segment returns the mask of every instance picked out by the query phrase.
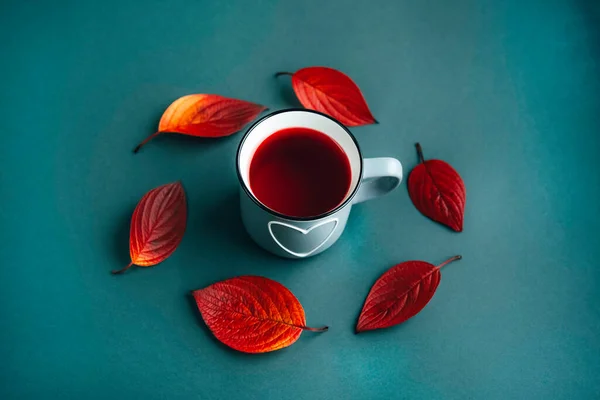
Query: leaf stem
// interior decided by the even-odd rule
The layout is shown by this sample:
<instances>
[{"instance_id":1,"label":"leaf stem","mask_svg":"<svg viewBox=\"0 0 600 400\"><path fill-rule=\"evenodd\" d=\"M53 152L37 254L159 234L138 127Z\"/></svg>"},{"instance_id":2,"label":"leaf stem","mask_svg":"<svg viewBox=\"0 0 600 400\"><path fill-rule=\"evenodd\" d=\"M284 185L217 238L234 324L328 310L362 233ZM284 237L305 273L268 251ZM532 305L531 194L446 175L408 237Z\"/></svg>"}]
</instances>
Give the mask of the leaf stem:
<instances>
[{"instance_id":1,"label":"leaf stem","mask_svg":"<svg viewBox=\"0 0 600 400\"><path fill-rule=\"evenodd\" d=\"M113 274L121 274L128 270L133 264L133 260L130 264L123 268L119 270L114 270L110 272Z\"/></svg>"},{"instance_id":2,"label":"leaf stem","mask_svg":"<svg viewBox=\"0 0 600 400\"><path fill-rule=\"evenodd\" d=\"M461 255L457 255L445 261L441 264L436 267L439 269L440 269L446 265L454 261L456 261L462 259L462 257Z\"/></svg>"},{"instance_id":3,"label":"leaf stem","mask_svg":"<svg viewBox=\"0 0 600 400\"><path fill-rule=\"evenodd\" d=\"M327 326L319 328L315 328L304 326L300 327L304 330L305 330L313 332L324 332L328 331L329 328Z\"/></svg>"},{"instance_id":4,"label":"leaf stem","mask_svg":"<svg viewBox=\"0 0 600 400\"><path fill-rule=\"evenodd\" d=\"M416 143L416 147L419 159L420 162L423 163L425 162L421 145L419 144L421 143Z\"/></svg>"},{"instance_id":5,"label":"leaf stem","mask_svg":"<svg viewBox=\"0 0 600 400\"><path fill-rule=\"evenodd\" d=\"M277 72L275 75L275 77L278 77L283 75L287 75L292 76L293 74L294 73L286 72Z\"/></svg>"},{"instance_id":6,"label":"leaf stem","mask_svg":"<svg viewBox=\"0 0 600 400\"><path fill-rule=\"evenodd\" d=\"M163 132L160 131L158 131L156 132L145 139L139 144L137 145L133 151L133 153L137 153L140 149L143 146L152 139Z\"/></svg>"}]
</instances>

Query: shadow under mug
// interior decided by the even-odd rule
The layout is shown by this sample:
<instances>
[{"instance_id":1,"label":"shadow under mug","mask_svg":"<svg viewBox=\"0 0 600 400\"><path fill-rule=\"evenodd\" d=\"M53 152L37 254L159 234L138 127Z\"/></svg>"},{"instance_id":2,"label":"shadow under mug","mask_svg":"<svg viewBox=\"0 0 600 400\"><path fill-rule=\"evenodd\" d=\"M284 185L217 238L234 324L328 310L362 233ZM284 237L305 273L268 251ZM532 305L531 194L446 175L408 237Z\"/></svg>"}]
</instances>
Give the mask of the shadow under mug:
<instances>
[{"instance_id":1,"label":"shadow under mug","mask_svg":"<svg viewBox=\"0 0 600 400\"><path fill-rule=\"evenodd\" d=\"M390 192L398 186L402 179L402 165L396 158L373 158L363 159L360 149L354 137L346 127L334 119L319 112L303 109L290 109L274 112L260 119L250 127L242 139L238 149L236 163L241 195L240 201L242 221L248 233L256 243L265 249L279 256L299 259L319 254L335 243L344 230L351 208L355 204L376 198ZM350 189L341 203L335 208L323 214L308 218L287 216L268 208L253 194L249 181L250 164L255 151L266 138L280 130L293 127L301 127L313 129L329 136L343 149L350 163L351 175Z\"/></svg>"}]
</instances>

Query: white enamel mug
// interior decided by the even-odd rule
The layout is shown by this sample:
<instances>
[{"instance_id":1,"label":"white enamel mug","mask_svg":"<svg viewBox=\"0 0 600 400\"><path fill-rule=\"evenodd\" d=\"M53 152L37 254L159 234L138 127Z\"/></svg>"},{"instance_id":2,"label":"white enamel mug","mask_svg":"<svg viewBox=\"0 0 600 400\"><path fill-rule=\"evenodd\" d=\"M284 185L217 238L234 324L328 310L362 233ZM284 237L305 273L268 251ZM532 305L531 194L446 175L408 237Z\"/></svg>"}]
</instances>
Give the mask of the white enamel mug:
<instances>
[{"instance_id":1,"label":"white enamel mug","mask_svg":"<svg viewBox=\"0 0 600 400\"><path fill-rule=\"evenodd\" d=\"M315 255L324 251L336 242L344 230L351 208L355 204L379 197L390 192L398 186L402 179L402 165L396 158L373 158L363 159L355 138L346 127L331 117L315 111L303 109L291 109L274 112L260 119L248 129L239 146L237 154L237 171L241 189L241 215L244 226L255 242L265 249L279 256L298 259ZM249 182L249 170L253 155L262 142L272 134L285 128L301 127L313 129L329 136L342 148L349 160L351 171L351 181L349 190L339 205L326 213L308 218L286 216L267 207L254 195Z\"/></svg>"}]
</instances>

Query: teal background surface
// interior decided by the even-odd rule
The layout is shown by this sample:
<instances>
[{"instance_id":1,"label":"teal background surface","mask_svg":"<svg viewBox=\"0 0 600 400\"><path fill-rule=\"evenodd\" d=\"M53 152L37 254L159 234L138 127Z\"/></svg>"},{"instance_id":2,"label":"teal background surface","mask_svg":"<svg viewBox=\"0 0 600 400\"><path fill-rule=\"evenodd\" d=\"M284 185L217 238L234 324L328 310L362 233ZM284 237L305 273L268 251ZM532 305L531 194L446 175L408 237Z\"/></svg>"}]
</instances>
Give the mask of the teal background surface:
<instances>
[{"instance_id":1,"label":"teal background surface","mask_svg":"<svg viewBox=\"0 0 600 400\"><path fill-rule=\"evenodd\" d=\"M600 2L579 0L333 1L194 1L190 0L4 1L0 7L0 399L520 399L592 399L600 394L600 292L598 288L600 249ZM407 172L418 163L413 143L421 141L427 158L444 158L462 174L468 191L464 233L457 234L419 215L408 197L405 183L390 196L355 207L341 241L322 255L300 262L278 259L257 248L243 232L239 219L234 153L242 134L213 141L173 136L159 137L134 156L132 147L155 130L162 111L177 97L192 93L215 93L262 103L274 110L298 105L287 78L274 79L273 72L323 64L344 71L358 83L380 125L352 128L366 156L392 156L401 159ZM305 308L308 324L331 326L325 334L304 333L294 346L264 356L239 354L218 343L203 324L187 292L239 274L258 274L277 280L294 292ZM359 336L352 330L369 287L382 272L397 263L414 258L439 263L457 253L465 259L446 267L436 296L418 316L400 326ZM190 202L188 229L179 249L161 265L115 277L108 271L128 264L128 222L136 203L149 188L182 179Z\"/></svg>"}]
</instances>

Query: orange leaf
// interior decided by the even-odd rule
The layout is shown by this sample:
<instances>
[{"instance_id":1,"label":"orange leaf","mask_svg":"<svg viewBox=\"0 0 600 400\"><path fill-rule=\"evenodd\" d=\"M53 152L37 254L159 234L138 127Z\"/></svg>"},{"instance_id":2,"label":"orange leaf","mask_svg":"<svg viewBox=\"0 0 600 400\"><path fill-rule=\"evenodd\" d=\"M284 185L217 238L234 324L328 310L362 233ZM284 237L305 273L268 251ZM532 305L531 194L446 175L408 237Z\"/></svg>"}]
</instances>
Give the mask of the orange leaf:
<instances>
[{"instance_id":1,"label":"orange leaf","mask_svg":"<svg viewBox=\"0 0 600 400\"><path fill-rule=\"evenodd\" d=\"M181 241L186 228L187 208L185 192L180 182L175 182L155 188L145 194L136 207L132 216L130 227L130 251L131 263L121 270L113 271L113 274L123 273L133 265L147 267L155 265L163 261L173 253Z\"/></svg>"},{"instance_id":2,"label":"orange leaf","mask_svg":"<svg viewBox=\"0 0 600 400\"><path fill-rule=\"evenodd\" d=\"M300 102L306 108L322 112L331 116L346 126L356 126L377 123L370 111L364 98L358 86L344 73L328 67L306 67L294 73L284 72L277 73L276 76L283 75L291 75L293 88Z\"/></svg>"},{"instance_id":3,"label":"orange leaf","mask_svg":"<svg viewBox=\"0 0 600 400\"><path fill-rule=\"evenodd\" d=\"M239 131L267 108L261 105L217 95L203 94L192 94L177 99L168 107L161 118L157 132L147 138L134 149L134 153L138 152L140 148L157 135L168 132L201 137L220 137L230 135Z\"/></svg>"},{"instance_id":4,"label":"orange leaf","mask_svg":"<svg viewBox=\"0 0 600 400\"><path fill-rule=\"evenodd\" d=\"M216 283L205 288L192 292L203 319L216 338L228 346L236 350L248 353L260 353L274 351L291 345L298 339L303 330L321 332L326 331L328 327L318 328L310 328L305 326L305 316L303 308L296 297L286 288L278 282L260 276L242 276Z\"/></svg>"}]
</instances>

